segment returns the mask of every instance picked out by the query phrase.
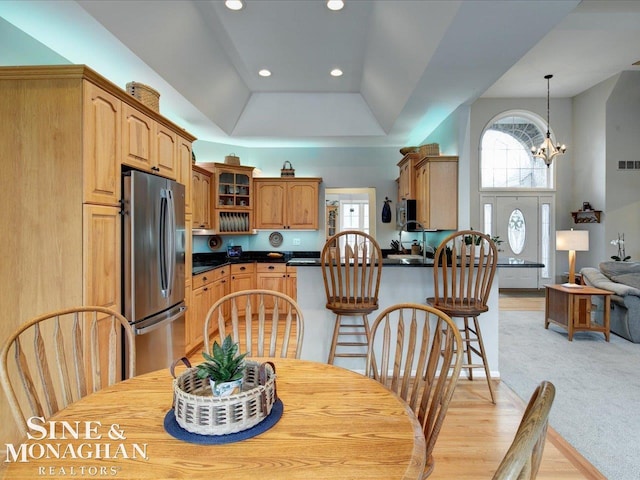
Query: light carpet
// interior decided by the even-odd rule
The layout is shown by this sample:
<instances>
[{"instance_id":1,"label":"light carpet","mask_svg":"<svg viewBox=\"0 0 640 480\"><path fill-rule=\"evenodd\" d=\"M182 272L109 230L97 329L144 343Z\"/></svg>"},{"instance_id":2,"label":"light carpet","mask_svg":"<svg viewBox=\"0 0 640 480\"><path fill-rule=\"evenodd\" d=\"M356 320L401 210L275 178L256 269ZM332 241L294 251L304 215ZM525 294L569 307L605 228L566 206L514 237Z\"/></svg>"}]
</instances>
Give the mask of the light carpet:
<instances>
[{"instance_id":1,"label":"light carpet","mask_svg":"<svg viewBox=\"0 0 640 480\"><path fill-rule=\"evenodd\" d=\"M613 334L608 344L602 334L593 332L577 332L570 343L566 331L553 325L544 330L544 312L516 311L500 311L499 364L501 379L526 402L535 388L542 380L552 381L556 388L556 395L550 416L550 425L610 480L639 480L640 474L640 344L633 344Z\"/></svg>"}]
</instances>

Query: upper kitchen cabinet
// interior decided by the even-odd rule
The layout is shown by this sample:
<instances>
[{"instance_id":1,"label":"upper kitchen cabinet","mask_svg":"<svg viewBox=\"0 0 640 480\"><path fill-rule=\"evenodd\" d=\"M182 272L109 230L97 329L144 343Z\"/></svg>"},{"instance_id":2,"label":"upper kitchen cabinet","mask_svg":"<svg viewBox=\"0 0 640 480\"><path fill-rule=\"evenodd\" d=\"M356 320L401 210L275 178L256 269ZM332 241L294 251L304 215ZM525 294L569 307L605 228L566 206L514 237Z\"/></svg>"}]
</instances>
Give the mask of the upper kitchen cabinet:
<instances>
[{"instance_id":1,"label":"upper kitchen cabinet","mask_svg":"<svg viewBox=\"0 0 640 480\"><path fill-rule=\"evenodd\" d=\"M198 229L207 229L211 228L211 212L210 208L211 198L211 194L212 172L206 170L195 165L191 169L192 175L191 181L192 197L193 221L193 228Z\"/></svg>"},{"instance_id":2,"label":"upper kitchen cabinet","mask_svg":"<svg viewBox=\"0 0 640 480\"><path fill-rule=\"evenodd\" d=\"M117 97L92 83L85 81L82 85L82 134L79 138L83 140L82 151L83 159L83 181L84 185L83 202L88 203L107 205L118 205L120 197L121 119L122 102ZM69 124L69 130L74 127ZM53 138L47 139L53 143Z\"/></svg>"},{"instance_id":3,"label":"upper kitchen cabinet","mask_svg":"<svg viewBox=\"0 0 640 480\"><path fill-rule=\"evenodd\" d=\"M419 154L415 151L404 156L402 160L398 164L399 169L398 188L398 204L404 199L416 199L415 172L415 167L420 158Z\"/></svg>"},{"instance_id":4,"label":"upper kitchen cabinet","mask_svg":"<svg viewBox=\"0 0 640 480\"><path fill-rule=\"evenodd\" d=\"M179 167L178 152L178 144L176 134L170 129L156 122L154 133L154 157L155 161L151 168L152 170L165 177L175 180L177 179Z\"/></svg>"},{"instance_id":5,"label":"upper kitchen cabinet","mask_svg":"<svg viewBox=\"0 0 640 480\"><path fill-rule=\"evenodd\" d=\"M321 178L255 178L254 185L256 193L255 222L255 229L297 229L302 230L306 229L317 230L319 223L319 200L318 195Z\"/></svg>"},{"instance_id":6,"label":"upper kitchen cabinet","mask_svg":"<svg viewBox=\"0 0 640 480\"><path fill-rule=\"evenodd\" d=\"M144 171L155 173L174 180L178 179L179 162L178 157L179 153L177 137L174 132L133 106L125 104L122 109L122 163Z\"/></svg>"},{"instance_id":7,"label":"upper kitchen cabinet","mask_svg":"<svg viewBox=\"0 0 640 480\"><path fill-rule=\"evenodd\" d=\"M178 162L179 168L178 170L177 181L185 186L185 212L187 215L192 213L192 187L191 183L192 167L192 160L193 156L192 151L192 142L179 135L177 136L178 148Z\"/></svg>"},{"instance_id":8,"label":"upper kitchen cabinet","mask_svg":"<svg viewBox=\"0 0 640 480\"><path fill-rule=\"evenodd\" d=\"M442 230L456 230L458 226L458 157L452 156L438 156L436 157L426 157L422 159L415 165L414 176L416 195L417 220L426 228Z\"/></svg>"},{"instance_id":9,"label":"upper kitchen cabinet","mask_svg":"<svg viewBox=\"0 0 640 480\"><path fill-rule=\"evenodd\" d=\"M254 200L253 173L254 167L248 166L238 166L219 163L203 163L198 165L213 173L213 181L211 199L212 203L211 208L213 212L212 219L212 227L218 234L251 233L253 228L253 210Z\"/></svg>"}]
</instances>

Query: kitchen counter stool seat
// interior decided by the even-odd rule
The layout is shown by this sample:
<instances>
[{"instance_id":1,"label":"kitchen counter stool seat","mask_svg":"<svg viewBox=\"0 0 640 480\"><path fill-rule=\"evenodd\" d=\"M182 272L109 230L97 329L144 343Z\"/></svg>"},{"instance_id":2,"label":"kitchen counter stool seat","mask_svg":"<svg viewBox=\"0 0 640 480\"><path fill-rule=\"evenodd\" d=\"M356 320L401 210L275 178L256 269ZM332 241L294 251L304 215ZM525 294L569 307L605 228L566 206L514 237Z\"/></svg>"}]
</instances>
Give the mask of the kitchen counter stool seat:
<instances>
[{"instance_id":1,"label":"kitchen counter stool seat","mask_svg":"<svg viewBox=\"0 0 640 480\"><path fill-rule=\"evenodd\" d=\"M382 268L382 252L377 242L372 236L360 231L347 230L330 237L325 244L321 253L321 263L326 296L326 308L336 315L328 363L333 364L336 357L351 358L367 358L370 333L368 315L379 308L378 297Z\"/></svg>"},{"instance_id":2,"label":"kitchen counter stool seat","mask_svg":"<svg viewBox=\"0 0 640 480\"><path fill-rule=\"evenodd\" d=\"M467 370L469 379L473 381L473 369L482 368L485 373L492 401L495 405L495 396L478 317L489 310L487 303L496 269L498 257L496 245L487 234L471 230L454 232L443 240L436 251L434 258L434 296L426 299L428 304L442 311L451 317L463 319L463 326L460 327L466 359L461 368ZM473 363L473 353L480 359L480 363Z\"/></svg>"}]
</instances>

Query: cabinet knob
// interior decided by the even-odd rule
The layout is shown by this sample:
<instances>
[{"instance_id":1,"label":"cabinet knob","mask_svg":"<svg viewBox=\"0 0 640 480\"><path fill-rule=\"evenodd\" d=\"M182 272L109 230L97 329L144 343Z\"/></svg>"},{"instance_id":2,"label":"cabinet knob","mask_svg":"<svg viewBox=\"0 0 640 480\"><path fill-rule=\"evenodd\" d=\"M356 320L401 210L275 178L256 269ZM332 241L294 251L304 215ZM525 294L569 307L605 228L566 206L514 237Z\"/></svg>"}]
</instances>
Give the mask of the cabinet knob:
<instances>
[{"instance_id":1,"label":"cabinet knob","mask_svg":"<svg viewBox=\"0 0 640 480\"><path fill-rule=\"evenodd\" d=\"M203 281L205 281L205 282L209 279L206 277L207 276L203 277Z\"/></svg>"},{"instance_id":2,"label":"cabinet knob","mask_svg":"<svg viewBox=\"0 0 640 480\"><path fill-rule=\"evenodd\" d=\"M208 291L208 287L204 287L203 290L204 291Z\"/></svg>"},{"instance_id":3,"label":"cabinet knob","mask_svg":"<svg viewBox=\"0 0 640 480\"><path fill-rule=\"evenodd\" d=\"M276 268L273 266L269 266L268 268L269 270L273 270Z\"/></svg>"},{"instance_id":4,"label":"cabinet knob","mask_svg":"<svg viewBox=\"0 0 640 480\"><path fill-rule=\"evenodd\" d=\"M241 268L240 266L240 270L244 270L242 271L246 270L246 267L242 266Z\"/></svg>"}]
</instances>

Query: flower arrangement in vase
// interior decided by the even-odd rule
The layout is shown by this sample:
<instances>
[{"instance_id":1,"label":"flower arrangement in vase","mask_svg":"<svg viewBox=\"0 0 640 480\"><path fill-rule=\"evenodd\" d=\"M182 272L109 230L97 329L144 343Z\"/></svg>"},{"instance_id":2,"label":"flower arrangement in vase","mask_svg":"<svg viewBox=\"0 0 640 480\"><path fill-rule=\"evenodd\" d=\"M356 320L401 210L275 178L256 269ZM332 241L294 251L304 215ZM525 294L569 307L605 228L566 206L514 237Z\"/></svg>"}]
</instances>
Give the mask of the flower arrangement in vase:
<instances>
[{"instance_id":1,"label":"flower arrangement in vase","mask_svg":"<svg viewBox=\"0 0 640 480\"><path fill-rule=\"evenodd\" d=\"M617 246L618 250L618 254L610 257L616 261L628 261L631 257L626 255L624 242L624 233L618 233L618 238L611 241L610 243Z\"/></svg>"}]
</instances>

